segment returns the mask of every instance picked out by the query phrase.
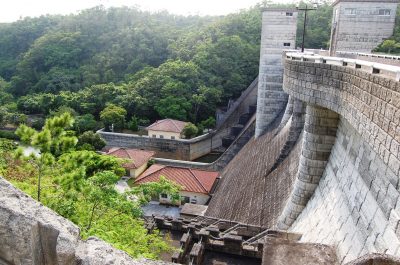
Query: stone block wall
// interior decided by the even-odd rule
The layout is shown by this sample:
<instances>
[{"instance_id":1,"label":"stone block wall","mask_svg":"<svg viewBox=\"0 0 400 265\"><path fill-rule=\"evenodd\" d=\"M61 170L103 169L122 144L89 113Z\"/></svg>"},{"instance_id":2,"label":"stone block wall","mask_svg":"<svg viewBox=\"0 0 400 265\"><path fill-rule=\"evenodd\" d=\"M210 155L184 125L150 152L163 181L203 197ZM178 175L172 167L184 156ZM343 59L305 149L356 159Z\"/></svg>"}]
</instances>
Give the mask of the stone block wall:
<instances>
[{"instance_id":1,"label":"stone block wall","mask_svg":"<svg viewBox=\"0 0 400 265\"><path fill-rule=\"evenodd\" d=\"M305 62L286 60L285 64L284 85L284 90L292 96L305 102L327 108L339 114L351 124L358 132L363 140L371 145L371 147L391 170L398 177L400 169L400 82L359 70L347 67L331 65L320 63Z\"/></svg>"},{"instance_id":2,"label":"stone block wall","mask_svg":"<svg viewBox=\"0 0 400 265\"><path fill-rule=\"evenodd\" d=\"M382 253L400 256L399 198L400 194L399 178L400 160L399 146L400 137L400 82L353 68L317 63L285 60L284 89L290 96L303 101L310 105L322 107L340 115L339 126L329 159L318 185L302 211L290 228L291 231L303 233L302 241L336 245L340 262L345 263L369 253Z\"/></svg>"},{"instance_id":3,"label":"stone block wall","mask_svg":"<svg viewBox=\"0 0 400 265\"><path fill-rule=\"evenodd\" d=\"M220 179L205 215L235 221L242 222L248 224L260 226L266 229L273 227L283 208L291 192L296 175L298 166L302 139L301 132L301 107L293 101L289 101L291 102L287 107L286 115L281 113L280 118L273 122L267 132L260 137L251 139L222 171L220 175ZM294 142L291 149L285 151L286 155L283 160L273 169L274 164L281 157L282 152L289 142L293 141L292 135L298 135L298 140Z\"/></svg>"},{"instance_id":4,"label":"stone block wall","mask_svg":"<svg viewBox=\"0 0 400 265\"><path fill-rule=\"evenodd\" d=\"M327 166L318 187L304 210L289 230L303 233L302 241L328 244L337 246L338 253L341 263L345 263L369 253L384 253L400 257L400 229L399 225L400 217L400 202L398 182L398 178L371 147L363 140L361 136L345 119L341 119L339 125L336 141Z\"/></svg>"},{"instance_id":5,"label":"stone block wall","mask_svg":"<svg viewBox=\"0 0 400 265\"><path fill-rule=\"evenodd\" d=\"M299 166L295 183L289 199L278 221L277 227L280 229L288 229L303 210L317 187L326 165L333 145L335 141L336 130L339 116L334 112L327 109L312 105L308 105L306 111L306 118L304 128L304 135L303 139Z\"/></svg>"}]
</instances>

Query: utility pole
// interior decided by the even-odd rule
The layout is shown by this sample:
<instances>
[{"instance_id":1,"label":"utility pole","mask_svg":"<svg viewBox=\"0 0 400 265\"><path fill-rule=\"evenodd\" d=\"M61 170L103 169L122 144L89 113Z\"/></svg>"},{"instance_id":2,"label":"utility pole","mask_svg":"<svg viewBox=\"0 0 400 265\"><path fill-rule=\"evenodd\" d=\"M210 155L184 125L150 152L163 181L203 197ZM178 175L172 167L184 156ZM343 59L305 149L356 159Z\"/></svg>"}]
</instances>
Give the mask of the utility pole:
<instances>
[{"instance_id":1,"label":"utility pole","mask_svg":"<svg viewBox=\"0 0 400 265\"><path fill-rule=\"evenodd\" d=\"M312 10L316 10L318 6L317 2L315 2L312 7L309 8L307 4L306 4L305 8L300 8L299 5L295 8L300 11L304 11L304 21L303 26L302 43L302 53L304 52L305 46L304 48L305 42L306 29L307 19L307 12Z\"/></svg>"}]
</instances>

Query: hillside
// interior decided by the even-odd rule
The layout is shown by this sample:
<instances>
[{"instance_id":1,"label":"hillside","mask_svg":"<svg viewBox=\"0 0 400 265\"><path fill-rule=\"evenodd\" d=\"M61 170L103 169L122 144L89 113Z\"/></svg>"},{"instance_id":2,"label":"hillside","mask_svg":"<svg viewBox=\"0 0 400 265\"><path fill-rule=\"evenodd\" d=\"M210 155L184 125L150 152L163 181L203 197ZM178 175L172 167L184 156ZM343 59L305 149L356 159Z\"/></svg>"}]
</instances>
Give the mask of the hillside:
<instances>
[{"instance_id":1,"label":"hillside","mask_svg":"<svg viewBox=\"0 0 400 265\"><path fill-rule=\"evenodd\" d=\"M205 120L214 115L217 106L225 106L229 99L238 97L257 75L261 26L261 4L234 14L216 17L178 16L166 12L156 13L145 12L132 8L109 8L98 7L83 11L77 15L61 16L44 16L36 18L26 18L13 23L0 24L0 104L4 107L0 113L11 114L15 113L48 115L53 111L66 107L79 115L91 113L97 121L100 113L109 102L118 105L127 110L127 120L134 116L145 122L167 117L190 121L196 123ZM326 2L318 12L312 12L309 23L307 47L325 48L329 36L330 8Z\"/></svg>"}]
</instances>

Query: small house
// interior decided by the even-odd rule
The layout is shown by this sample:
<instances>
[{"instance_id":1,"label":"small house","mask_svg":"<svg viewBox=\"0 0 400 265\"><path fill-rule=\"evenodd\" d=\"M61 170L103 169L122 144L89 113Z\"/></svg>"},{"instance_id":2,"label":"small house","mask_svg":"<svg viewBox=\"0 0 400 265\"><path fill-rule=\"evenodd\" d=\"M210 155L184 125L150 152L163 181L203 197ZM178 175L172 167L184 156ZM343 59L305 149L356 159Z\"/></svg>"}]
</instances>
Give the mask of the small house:
<instances>
[{"instance_id":1,"label":"small house","mask_svg":"<svg viewBox=\"0 0 400 265\"><path fill-rule=\"evenodd\" d=\"M138 185L149 182L155 182L159 180L161 175L167 179L183 187L180 193L181 201L175 204L182 205L186 203L205 205L211 196L209 194L213 185L217 178L219 173L214 171L210 171L187 168L154 164L147 169L141 176L136 179L135 184ZM172 204L170 196L166 194L160 194L159 198L159 202L163 204Z\"/></svg>"},{"instance_id":2,"label":"small house","mask_svg":"<svg viewBox=\"0 0 400 265\"><path fill-rule=\"evenodd\" d=\"M154 156L155 152L136 149L121 148L117 147L116 148L112 148L105 154L119 158L128 160L122 166L126 169L128 177L136 178L145 171L150 160Z\"/></svg>"},{"instance_id":3,"label":"small house","mask_svg":"<svg viewBox=\"0 0 400 265\"><path fill-rule=\"evenodd\" d=\"M148 136L151 137L155 138L174 139L180 139L182 134L182 132L187 123L182 121L170 119L165 119L157 121L146 128L148 132Z\"/></svg>"}]
</instances>

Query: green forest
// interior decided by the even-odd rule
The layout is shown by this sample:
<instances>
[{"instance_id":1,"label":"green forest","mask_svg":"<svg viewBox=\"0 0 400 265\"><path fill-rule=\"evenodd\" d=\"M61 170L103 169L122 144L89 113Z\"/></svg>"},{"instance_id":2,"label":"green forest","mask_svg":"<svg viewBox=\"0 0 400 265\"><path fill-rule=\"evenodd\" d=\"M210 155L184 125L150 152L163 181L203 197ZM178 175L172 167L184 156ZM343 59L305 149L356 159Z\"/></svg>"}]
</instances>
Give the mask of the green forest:
<instances>
[{"instance_id":1,"label":"green forest","mask_svg":"<svg viewBox=\"0 0 400 265\"><path fill-rule=\"evenodd\" d=\"M199 124L214 116L217 107L226 105L229 99L237 98L257 76L261 27L261 13L263 3L228 16L178 16L165 12L151 13L132 8L105 8L101 6L83 11L76 15L62 16L44 16L36 18L26 18L13 23L0 24L0 125L7 123L19 124L28 121L38 130L43 126L44 118L67 111L74 115L78 123L85 124L84 130L94 130L103 126L105 121L101 119L101 114L110 104L125 109L118 113L124 121L116 127L127 127L147 124L161 118L173 118ZM309 16L306 48L326 48L330 32L331 8L327 2ZM302 27L298 27L300 37ZM300 15L299 24L303 23Z\"/></svg>"}]
</instances>

